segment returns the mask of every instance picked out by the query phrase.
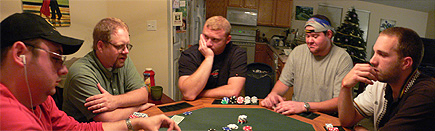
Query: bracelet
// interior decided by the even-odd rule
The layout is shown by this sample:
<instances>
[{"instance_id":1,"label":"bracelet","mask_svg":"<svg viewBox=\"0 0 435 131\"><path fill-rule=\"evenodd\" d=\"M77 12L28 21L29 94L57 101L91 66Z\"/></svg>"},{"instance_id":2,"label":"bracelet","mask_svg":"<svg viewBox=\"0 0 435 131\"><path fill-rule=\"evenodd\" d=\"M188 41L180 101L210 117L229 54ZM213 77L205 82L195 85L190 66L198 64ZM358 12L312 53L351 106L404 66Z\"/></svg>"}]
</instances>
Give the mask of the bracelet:
<instances>
[{"instance_id":1,"label":"bracelet","mask_svg":"<svg viewBox=\"0 0 435 131\"><path fill-rule=\"evenodd\" d=\"M127 126L129 131L134 131L133 127L131 123L131 121L128 117L128 119L126 119L126 124Z\"/></svg>"}]
</instances>

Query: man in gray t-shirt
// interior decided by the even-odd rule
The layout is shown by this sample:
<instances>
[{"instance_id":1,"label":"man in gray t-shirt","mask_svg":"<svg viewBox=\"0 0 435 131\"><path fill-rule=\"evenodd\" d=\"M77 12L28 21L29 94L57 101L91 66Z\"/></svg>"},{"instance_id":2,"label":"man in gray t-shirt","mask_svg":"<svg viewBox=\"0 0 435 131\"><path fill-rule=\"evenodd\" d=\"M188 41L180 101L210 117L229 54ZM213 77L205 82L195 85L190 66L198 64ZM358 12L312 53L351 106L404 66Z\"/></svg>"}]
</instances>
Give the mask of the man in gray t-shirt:
<instances>
[{"instance_id":1,"label":"man in gray t-shirt","mask_svg":"<svg viewBox=\"0 0 435 131\"><path fill-rule=\"evenodd\" d=\"M337 102L342 79L351 69L353 65L351 58L345 50L332 44L332 39L334 32L327 17L320 15L315 15L306 22L305 27L306 43L297 47L292 51L287 60L282 73L279 79L272 90L268 95L261 103L261 105L270 108L274 108L274 111L283 114L296 114L311 111L319 111L329 113L337 112ZM291 100L287 101L286 102L282 96L288 91L287 90L293 86L294 93Z\"/></svg>"}]
</instances>

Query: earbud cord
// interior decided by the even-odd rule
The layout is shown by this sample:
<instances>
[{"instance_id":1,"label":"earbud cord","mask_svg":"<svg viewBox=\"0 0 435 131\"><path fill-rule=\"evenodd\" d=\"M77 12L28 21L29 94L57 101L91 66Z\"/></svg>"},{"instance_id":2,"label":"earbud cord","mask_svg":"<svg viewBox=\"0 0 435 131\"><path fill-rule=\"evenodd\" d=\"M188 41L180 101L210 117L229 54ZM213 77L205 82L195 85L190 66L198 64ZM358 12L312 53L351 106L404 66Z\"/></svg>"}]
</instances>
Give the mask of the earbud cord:
<instances>
[{"instance_id":1,"label":"earbud cord","mask_svg":"<svg viewBox=\"0 0 435 131\"><path fill-rule=\"evenodd\" d=\"M28 81L27 74L26 64L24 64L24 68L25 74L24 72L26 84L28 89L30 101L31 107L30 107L33 113L36 115L33 108L33 105L31 92Z\"/></svg>"}]
</instances>

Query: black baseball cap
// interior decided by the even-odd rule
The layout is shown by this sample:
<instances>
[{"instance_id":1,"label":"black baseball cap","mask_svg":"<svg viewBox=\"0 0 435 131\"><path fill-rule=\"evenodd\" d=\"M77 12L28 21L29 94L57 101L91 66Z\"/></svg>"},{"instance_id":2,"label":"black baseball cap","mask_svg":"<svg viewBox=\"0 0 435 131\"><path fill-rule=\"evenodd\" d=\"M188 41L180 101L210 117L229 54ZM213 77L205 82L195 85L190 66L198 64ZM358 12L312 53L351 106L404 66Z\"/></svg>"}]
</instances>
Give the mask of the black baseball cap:
<instances>
[{"instance_id":1,"label":"black baseball cap","mask_svg":"<svg viewBox=\"0 0 435 131\"><path fill-rule=\"evenodd\" d=\"M61 35L55 28L54 26L41 17L37 15L29 13L15 13L2 21L0 31L1 29L1 48L5 48L9 46L12 46L14 42L19 41L36 38L42 38L62 45L63 50L63 54L66 55L74 53L79 50L84 41L82 40L69 37Z\"/></svg>"}]
</instances>

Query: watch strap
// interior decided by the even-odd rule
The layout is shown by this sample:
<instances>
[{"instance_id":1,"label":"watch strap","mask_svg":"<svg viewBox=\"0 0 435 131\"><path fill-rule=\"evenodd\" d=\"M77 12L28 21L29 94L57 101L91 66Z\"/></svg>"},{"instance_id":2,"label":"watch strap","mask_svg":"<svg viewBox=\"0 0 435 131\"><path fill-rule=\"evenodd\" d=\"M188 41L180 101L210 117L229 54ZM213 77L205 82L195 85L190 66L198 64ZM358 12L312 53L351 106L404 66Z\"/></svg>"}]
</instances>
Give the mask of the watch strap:
<instances>
[{"instance_id":1,"label":"watch strap","mask_svg":"<svg viewBox=\"0 0 435 131\"><path fill-rule=\"evenodd\" d=\"M126 124L127 126L129 131L134 131L133 127L131 123L131 121L128 117L128 119L126 119Z\"/></svg>"}]
</instances>

